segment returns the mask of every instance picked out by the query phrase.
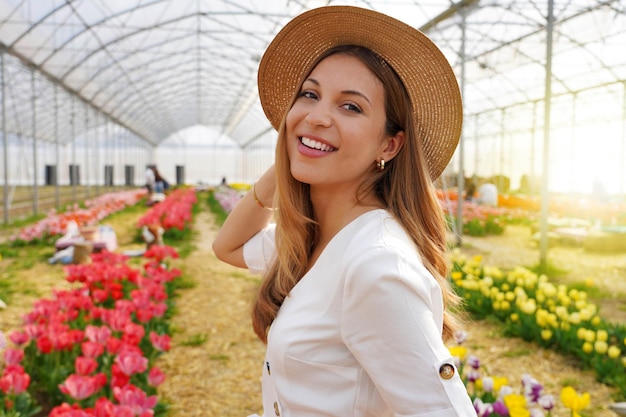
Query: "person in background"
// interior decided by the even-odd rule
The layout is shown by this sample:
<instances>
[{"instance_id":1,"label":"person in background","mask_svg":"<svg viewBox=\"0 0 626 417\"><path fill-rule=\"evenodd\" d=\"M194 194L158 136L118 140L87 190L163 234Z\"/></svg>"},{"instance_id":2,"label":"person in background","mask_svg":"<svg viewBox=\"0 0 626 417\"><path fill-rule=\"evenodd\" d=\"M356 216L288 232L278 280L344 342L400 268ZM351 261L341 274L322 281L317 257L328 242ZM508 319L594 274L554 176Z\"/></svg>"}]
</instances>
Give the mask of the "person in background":
<instances>
[{"instance_id":1,"label":"person in background","mask_svg":"<svg viewBox=\"0 0 626 417\"><path fill-rule=\"evenodd\" d=\"M474 200L474 195L476 192L476 183L474 177L473 177L466 179L466 185L465 200L469 202L473 202Z\"/></svg>"},{"instance_id":2,"label":"person in background","mask_svg":"<svg viewBox=\"0 0 626 417\"><path fill-rule=\"evenodd\" d=\"M154 173L155 181L155 192L159 193L163 193L167 190L169 189L169 185L168 181L164 179L158 170L156 166L152 167Z\"/></svg>"},{"instance_id":3,"label":"person in background","mask_svg":"<svg viewBox=\"0 0 626 417\"><path fill-rule=\"evenodd\" d=\"M148 191L148 194L152 194L155 190L156 181L155 174L153 168L150 166L146 168L145 177L145 185Z\"/></svg>"},{"instance_id":4,"label":"person in background","mask_svg":"<svg viewBox=\"0 0 626 417\"><path fill-rule=\"evenodd\" d=\"M264 415L289 417L332 416L352 417L379 416L476 417L476 413L445 341L460 327L455 311L461 302L447 281L446 226L433 184L450 160L460 137L463 113L459 89L454 72L438 48L423 33L382 13L350 6L327 6L305 12L288 23L269 45L260 63L257 83L264 112L278 132L275 161L233 209L213 243L214 253L223 261L264 275L252 309L253 329L267 347L262 377Z\"/></svg>"},{"instance_id":5,"label":"person in background","mask_svg":"<svg viewBox=\"0 0 626 417\"><path fill-rule=\"evenodd\" d=\"M490 182L486 182L481 185L478 190L477 204L482 205L494 207L498 207L498 191L496 185Z\"/></svg>"}]
</instances>

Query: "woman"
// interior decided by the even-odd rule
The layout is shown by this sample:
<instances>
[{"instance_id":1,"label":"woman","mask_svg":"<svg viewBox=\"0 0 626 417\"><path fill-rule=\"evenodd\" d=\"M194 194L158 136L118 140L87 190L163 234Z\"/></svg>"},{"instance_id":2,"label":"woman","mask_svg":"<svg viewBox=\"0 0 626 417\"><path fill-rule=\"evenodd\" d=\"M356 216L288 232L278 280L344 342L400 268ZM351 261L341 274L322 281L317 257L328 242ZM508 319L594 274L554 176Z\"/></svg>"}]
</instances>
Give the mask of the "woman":
<instances>
[{"instance_id":1,"label":"woman","mask_svg":"<svg viewBox=\"0 0 626 417\"><path fill-rule=\"evenodd\" d=\"M260 101L272 125L279 130L275 164L258 180L230 214L214 242L214 252L223 261L265 275L253 306L253 328L267 347L262 383L264 416L476 416L475 412L444 341L457 327L450 311L459 301L448 285L444 220L432 184L446 166L459 140L462 115L460 95L453 71L438 49L420 32L388 16L355 7L331 6L308 11L288 23L270 44L259 66Z\"/></svg>"}]
</instances>

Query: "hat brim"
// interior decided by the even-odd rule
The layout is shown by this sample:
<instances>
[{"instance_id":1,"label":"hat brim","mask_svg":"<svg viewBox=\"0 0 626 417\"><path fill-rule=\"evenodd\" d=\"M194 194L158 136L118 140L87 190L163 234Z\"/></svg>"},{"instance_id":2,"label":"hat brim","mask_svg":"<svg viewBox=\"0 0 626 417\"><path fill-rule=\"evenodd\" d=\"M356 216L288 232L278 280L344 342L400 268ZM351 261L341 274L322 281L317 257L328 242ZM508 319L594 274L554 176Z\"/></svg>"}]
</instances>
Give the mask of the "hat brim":
<instances>
[{"instance_id":1,"label":"hat brim","mask_svg":"<svg viewBox=\"0 0 626 417\"><path fill-rule=\"evenodd\" d=\"M420 130L423 149L430 175L433 180L439 177L453 156L461 134L463 115L461 95L454 71L438 47L422 32L400 21L379 12L351 6L327 6L310 10L299 15L284 26L267 48L260 62L258 74L258 85L260 100L266 116L274 128L278 130L295 92L300 86L301 79L320 55L329 49L341 45L353 45L366 47L377 53L392 66L403 82L411 99L417 126Z\"/></svg>"}]
</instances>

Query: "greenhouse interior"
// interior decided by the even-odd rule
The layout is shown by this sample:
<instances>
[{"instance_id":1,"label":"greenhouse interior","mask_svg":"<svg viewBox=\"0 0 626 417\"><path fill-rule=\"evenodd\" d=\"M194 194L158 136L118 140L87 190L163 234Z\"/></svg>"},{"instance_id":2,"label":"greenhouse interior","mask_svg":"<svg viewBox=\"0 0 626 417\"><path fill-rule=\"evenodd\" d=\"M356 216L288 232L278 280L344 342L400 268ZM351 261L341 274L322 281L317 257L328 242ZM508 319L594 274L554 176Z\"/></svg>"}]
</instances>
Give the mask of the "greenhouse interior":
<instances>
[{"instance_id":1,"label":"greenhouse interior","mask_svg":"<svg viewBox=\"0 0 626 417\"><path fill-rule=\"evenodd\" d=\"M626 416L626 209L626 0L0 0L0 117L2 192L0 239L0 350L16 344L24 347L24 369L31 374L20 391L9 353L0 362L0 416L84 415L235 416L262 414L257 360L263 361L263 347L249 330L248 295L259 281L216 268L215 276L225 275L208 288L183 280L178 310L148 329L143 342L150 345L149 367L131 378L145 397L135 414L92 414L102 393L79 398L70 386L71 371L47 373L54 360L73 357L68 349L60 356L33 354L37 343L8 336L21 325L22 315L32 320L45 309L32 303L51 296L66 273L77 283L90 274L73 270L65 273L59 265L95 266L125 261L102 258L108 252L152 259L160 274L202 274L204 263L216 261L208 237L198 230L214 231L275 160L278 135L261 107L256 76L262 55L276 34L294 17L318 7L349 5L382 12L420 30L436 44L454 70L463 101L463 131L451 161L434 183L447 222L452 264L451 280L476 321L494 316L503 328L471 330L474 349L504 373L520 368L510 379L531 368L553 394L554 408L541 408L536 398L524 406L525 415L482 406L490 397L473 385L472 397L478 416ZM145 184L152 167L157 167L167 187L156 192ZM525 297L535 297L530 319L520 319L526 307L512 287L526 287ZM200 297L217 290L239 292L210 303ZM234 325L196 323L212 316L240 320ZM199 227L200 217L215 209L223 216ZM482 346L477 337L485 338L513 353ZM103 388L116 408L124 395ZM245 329L245 336L222 331L220 326ZM487 184L494 193L488 198L482 194Z\"/></svg>"}]
</instances>

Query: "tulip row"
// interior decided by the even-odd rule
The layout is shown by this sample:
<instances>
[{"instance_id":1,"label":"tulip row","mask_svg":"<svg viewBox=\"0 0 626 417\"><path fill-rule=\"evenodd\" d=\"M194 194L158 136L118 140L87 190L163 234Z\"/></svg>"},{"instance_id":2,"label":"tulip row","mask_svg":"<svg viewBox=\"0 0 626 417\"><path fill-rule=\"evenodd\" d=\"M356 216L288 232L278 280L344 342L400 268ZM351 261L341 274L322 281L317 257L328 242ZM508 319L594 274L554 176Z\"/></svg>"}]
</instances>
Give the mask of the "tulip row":
<instances>
[{"instance_id":1,"label":"tulip row","mask_svg":"<svg viewBox=\"0 0 626 417\"><path fill-rule=\"evenodd\" d=\"M246 190L241 187L236 188L232 186L221 186L214 190L213 194L220 206L226 213L230 213L239 200L240 200L245 193Z\"/></svg>"},{"instance_id":2,"label":"tulip row","mask_svg":"<svg viewBox=\"0 0 626 417\"><path fill-rule=\"evenodd\" d=\"M19 233L11 238L14 244L24 244L44 239L50 237L61 235L65 233L68 225L72 221L81 226L94 225L106 217L127 207L135 204L146 195L145 187L137 190L125 191L104 194L96 198L90 200L86 200L84 204L86 208L82 209L76 205L66 212L58 213L54 210L50 211L45 218L31 225L20 229Z\"/></svg>"},{"instance_id":3,"label":"tulip row","mask_svg":"<svg viewBox=\"0 0 626 417\"><path fill-rule=\"evenodd\" d=\"M462 206L463 228L463 233L472 236L499 235L503 233L507 224L524 224L531 225L535 220L536 216L531 212L525 210L501 207L493 207L478 205L471 202L465 201ZM457 214L457 200L448 201L440 199L440 202L449 221L454 221L453 219Z\"/></svg>"},{"instance_id":4,"label":"tulip row","mask_svg":"<svg viewBox=\"0 0 626 417\"><path fill-rule=\"evenodd\" d=\"M52 299L42 299L36 302L31 313L25 316L23 329L9 334L11 345L4 353L5 366L0 377L0 415L22 417L45 414L53 417L86 416L138 416L145 417L165 414L166 406L158 401L156 387L166 378L154 363L163 352L169 350L169 306L180 270L168 268L167 260L179 256L171 246L155 245L143 254L147 260L142 271L128 266L126 257L108 252L92 254L91 263L86 265L71 265L66 268L66 278L75 288L67 291L55 291ZM166 224L185 225L190 224L195 192L188 190L184 193L173 193L161 204L183 220L174 221L172 215Z\"/></svg>"},{"instance_id":5,"label":"tulip row","mask_svg":"<svg viewBox=\"0 0 626 417\"><path fill-rule=\"evenodd\" d=\"M165 200L151 207L148 212L141 216L137 223L139 227L154 225L160 225L166 232L170 230L184 230L192 222L192 209L197 200L196 193L194 188L178 188L170 193Z\"/></svg>"},{"instance_id":6,"label":"tulip row","mask_svg":"<svg viewBox=\"0 0 626 417\"><path fill-rule=\"evenodd\" d=\"M30 313L25 316L22 329L9 334L11 346L4 351L5 366L0 381L0 415L28 417L43 412L52 417L81 416L138 416L145 417L164 414L166 406L158 401L155 389L166 377L154 364L157 357L170 348L168 317L169 306L180 271L167 266L167 260L179 256L170 246L154 246L143 255L147 260L142 271L128 266L126 257L108 252L92 254L92 264L67 266L65 279L74 285L73 289L55 291L52 298L38 300Z\"/></svg>"},{"instance_id":7,"label":"tulip row","mask_svg":"<svg viewBox=\"0 0 626 417\"><path fill-rule=\"evenodd\" d=\"M463 233L473 236L494 235L503 234L506 224L514 223L517 224L531 221L531 216L525 211L517 209L497 208L484 206L480 206L470 202L463 202L463 216L464 222L463 229ZM236 204L250 187L240 184L234 184L227 186L220 186L214 190L214 196L222 208L228 213L233 209ZM457 200L447 200L440 198L440 202L449 220L456 215Z\"/></svg>"},{"instance_id":8,"label":"tulip row","mask_svg":"<svg viewBox=\"0 0 626 417\"><path fill-rule=\"evenodd\" d=\"M603 320L599 315L598 307L589 301L585 291L554 284L544 275L539 275L527 269L520 267L506 272L494 267L484 266L480 257L468 258L456 249L453 254L453 266L451 278L457 292L464 298L466 309L479 318L494 316L502 321L508 334L578 358L583 366L594 369L599 381L618 388L621 399L626 399L626 327Z\"/></svg>"}]
</instances>

